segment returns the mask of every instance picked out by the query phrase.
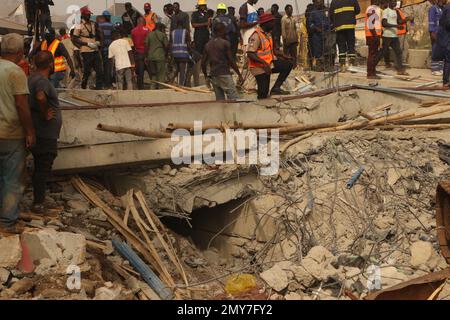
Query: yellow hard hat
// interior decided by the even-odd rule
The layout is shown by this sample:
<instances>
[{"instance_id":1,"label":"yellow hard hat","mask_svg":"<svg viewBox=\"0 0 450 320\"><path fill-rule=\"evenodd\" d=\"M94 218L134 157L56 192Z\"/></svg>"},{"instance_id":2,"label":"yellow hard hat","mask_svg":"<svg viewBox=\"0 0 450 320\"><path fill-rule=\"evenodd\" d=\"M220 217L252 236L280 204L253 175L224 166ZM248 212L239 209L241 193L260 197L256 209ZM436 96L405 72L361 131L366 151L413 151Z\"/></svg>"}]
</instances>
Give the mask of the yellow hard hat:
<instances>
[{"instance_id":1,"label":"yellow hard hat","mask_svg":"<svg viewBox=\"0 0 450 320\"><path fill-rule=\"evenodd\" d=\"M222 10L220 9L224 10L227 10L227 5L224 3L220 3L219 5L218 3L217 10Z\"/></svg>"},{"instance_id":2,"label":"yellow hard hat","mask_svg":"<svg viewBox=\"0 0 450 320\"><path fill-rule=\"evenodd\" d=\"M198 4L199 6L202 5L207 5L207 1L205 0L198 0L197 6Z\"/></svg>"}]
</instances>

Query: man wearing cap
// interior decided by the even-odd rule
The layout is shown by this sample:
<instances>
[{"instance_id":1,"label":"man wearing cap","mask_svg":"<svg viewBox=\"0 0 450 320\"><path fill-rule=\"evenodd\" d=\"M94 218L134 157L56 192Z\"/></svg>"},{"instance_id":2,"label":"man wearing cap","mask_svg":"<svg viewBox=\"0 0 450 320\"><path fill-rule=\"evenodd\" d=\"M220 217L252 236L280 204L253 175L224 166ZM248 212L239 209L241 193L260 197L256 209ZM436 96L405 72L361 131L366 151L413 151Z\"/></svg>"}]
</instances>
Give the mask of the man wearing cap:
<instances>
[{"instance_id":1,"label":"man wearing cap","mask_svg":"<svg viewBox=\"0 0 450 320\"><path fill-rule=\"evenodd\" d=\"M103 89L103 83L102 78L103 70L101 58L99 50L101 43L103 43L103 35L97 24L91 21L91 17L92 13L87 6L82 8L81 9L81 23L75 27L73 42L78 48L79 46L83 62L83 70L82 89L86 89L92 69L94 69L96 73L96 89L99 90Z\"/></svg>"},{"instance_id":2,"label":"man wearing cap","mask_svg":"<svg viewBox=\"0 0 450 320\"><path fill-rule=\"evenodd\" d=\"M0 164L1 168L0 175L0 231L8 233L19 233L17 226L19 215L19 206L25 187L25 161L28 149L32 148L35 143L35 134L28 102L28 96L29 92L26 75L18 65L24 54L24 44L23 37L17 34L7 34L2 37L0 67Z\"/></svg>"},{"instance_id":3,"label":"man wearing cap","mask_svg":"<svg viewBox=\"0 0 450 320\"><path fill-rule=\"evenodd\" d=\"M139 90L144 90L144 81L145 71L149 69L145 62L145 44L147 36L151 31L148 27L148 24L145 19L142 17L138 19L138 26L132 30L131 34L135 49L135 60L136 64L137 84Z\"/></svg>"},{"instance_id":4,"label":"man wearing cap","mask_svg":"<svg viewBox=\"0 0 450 320\"><path fill-rule=\"evenodd\" d=\"M128 3L125 3L125 8L126 12L122 15L123 27L123 31L127 34L125 35L130 35L133 28L135 28L138 24L138 18L143 16L136 10L135 10L130 2L126 2Z\"/></svg>"},{"instance_id":5,"label":"man wearing cap","mask_svg":"<svg viewBox=\"0 0 450 320\"><path fill-rule=\"evenodd\" d=\"M249 43L247 51L247 55L249 60L249 66L251 73L255 76L257 83L257 87L258 99L266 99L269 95L271 73L280 73L270 93L273 94L288 94L280 88L288 77L294 65L291 57L286 55L275 46L270 33L273 29L275 23L275 19L271 13L265 13L260 16L259 22L259 26L249 39Z\"/></svg>"},{"instance_id":6,"label":"man wearing cap","mask_svg":"<svg viewBox=\"0 0 450 320\"><path fill-rule=\"evenodd\" d=\"M144 16L146 22L146 26L150 31L150 32L154 31L154 30L158 21L158 15L157 17L156 13L152 12L152 8L150 3L145 3L144 8L145 13Z\"/></svg>"},{"instance_id":7,"label":"man wearing cap","mask_svg":"<svg viewBox=\"0 0 450 320\"><path fill-rule=\"evenodd\" d=\"M105 20L99 23L99 28L103 36L103 43L101 53L102 53L104 76L104 84L105 88L112 88L112 82L113 72L111 60L108 57L108 53L109 47L112 42L112 33L114 29L114 26L111 21L111 15L109 11L105 10L102 15Z\"/></svg>"}]
</instances>

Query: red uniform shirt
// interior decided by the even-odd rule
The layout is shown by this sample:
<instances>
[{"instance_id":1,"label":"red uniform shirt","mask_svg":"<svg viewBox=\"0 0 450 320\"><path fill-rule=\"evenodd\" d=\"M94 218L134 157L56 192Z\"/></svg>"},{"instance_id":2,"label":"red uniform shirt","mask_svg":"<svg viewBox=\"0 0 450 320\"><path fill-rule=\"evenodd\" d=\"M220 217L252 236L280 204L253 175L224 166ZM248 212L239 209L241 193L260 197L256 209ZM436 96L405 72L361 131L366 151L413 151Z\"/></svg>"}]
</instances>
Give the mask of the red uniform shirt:
<instances>
[{"instance_id":1,"label":"red uniform shirt","mask_svg":"<svg viewBox=\"0 0 450 320\"><path fill-rule=\"evenodd\" d=\"M135 49L137 53L144 54L145 52L145 41L147 36L150 31L146 26L137 26L137 27L133 29L131 34Z\"/></svg>"}]
</instances>

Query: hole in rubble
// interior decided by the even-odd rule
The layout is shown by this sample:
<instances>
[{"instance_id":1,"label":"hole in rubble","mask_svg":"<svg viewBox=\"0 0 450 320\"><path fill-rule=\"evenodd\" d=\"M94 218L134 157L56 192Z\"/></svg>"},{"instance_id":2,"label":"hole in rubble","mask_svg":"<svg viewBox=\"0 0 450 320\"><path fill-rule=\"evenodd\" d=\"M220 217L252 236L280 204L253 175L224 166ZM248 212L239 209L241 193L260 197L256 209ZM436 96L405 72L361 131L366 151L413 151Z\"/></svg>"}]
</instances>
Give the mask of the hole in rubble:
<instances>
[{"instance_id":1,"label":"hole in rubble","mask_svg":"<svg viewBox=\"0 0 450 320\"><path fill-rule=\"evenodd\" d=\"M190 216L189 225L187 221L182 219L167 217L163 218L162 220L166 226L176 233L192 240L193 244L200 250L208 250L208 247L217 249L221 256L226 257L230 255L230 248L237 238L242 239L242 234L245 233L251 234L251 230L247 230L244 221L242 205L247 199L238 199L211 208L206 207L193 211Z\"/></svg>"}]
</instances>

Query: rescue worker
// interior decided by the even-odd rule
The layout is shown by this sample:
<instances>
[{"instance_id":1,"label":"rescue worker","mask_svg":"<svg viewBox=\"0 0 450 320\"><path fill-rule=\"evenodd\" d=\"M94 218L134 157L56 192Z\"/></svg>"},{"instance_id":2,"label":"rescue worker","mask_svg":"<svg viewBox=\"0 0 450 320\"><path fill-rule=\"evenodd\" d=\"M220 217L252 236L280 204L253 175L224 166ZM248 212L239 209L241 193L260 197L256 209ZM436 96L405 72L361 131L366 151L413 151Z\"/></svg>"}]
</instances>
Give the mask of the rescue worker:
<instances>
[{"instance_id":1,"label":"rescue worker","mask_svg":"<svg viewBox=\"0 0 450 320\"><path fill-rule=\"evenodd\" d=\"M226 4L222 3L220 3L217 7L216 16L213 21L212 26L212 36L214 37L218 37L214 33L215 28L214 27L216 24L221 23L225 26L226 35L226 39L231 42L231 39L236 30L232 20L227 14L227 8Z\"/></svg>"},{"instance_id":2,"label":"rescue worker","mask_svg":"<svg viewBox=\"0 0 450 320\"><path fill-rule=\"evenodd\" d=\"M190 35L188 31L185 27L183 20L179 19L175 28L171 33L170 43L172 56L176 65L177 71L177 83L182 86L186 86L188 77L189 68L193 67L192 66L192 58L190 53L191 49L190 44L191 44Z\"/></svg>"},{"instance_id":3,"label":"rescue worker","mask_svg":"<svg viewBox=\"0 0 450 320\"><path fill-rule=\"evenodd\" d=\"M436 48L434 52L433 60L444 60L443 83L444 86L450 87L450 4L445 0L443 0L443 4L444 4L442 16L440 20L436 43L435 44Z\"/></svg>"},{"instance_id":4,"label":"rescue worker","mask_svg":"<svg viewBox=\"0 0 450 320\"><path fill-rule=\"evenodd\" d=\"M54 58L54 73L51 75L50 80L52 84L55 88L60 88L60 82L64 79L66 75L67 68L66 61L69 66L71 71L69 76L73 79L76 75L74 71L74 65L69 53L66 48L56 37L54 29L50 29L48 33L45 36L45 40L41 44L37 52L32 53L31 56L40 51L50 51Z\"/></svg>"},{"instance_id":5,"label":"rescue worker","mask_svg":"<svg viewBox=\"0 0 450 320\"><path fill-rule=\"evenodd\" d=\"M407 16L403 10L401 9L402 5L402 1L400 1L400 4L398 8L396 8L397 13L399 21L398 32L397 32L399 39L400 45L402 52L402 56L403 62L406 62L408 59L409 48L407 39L408 27L407 22L409 22L413 23L414 21L414 17L412 16Z\"/></svg>"},{"instance_id":6,"label":"rescue worker","mask_svg":"<svg viewBox=\"0 0 450 320\"><path fill-rule=\"evenodd\" d=\"M442 11L443 0L432 0L428 1L432 4L428 12L428 23L431 43L433 52L436 48L435 44L437 39L437 35L439 28L439 22L442 16L443 10ZM442 76L443 72L443 61L437 61L431 60L431 67L432 75L437 76ZM434 55L432 51L432 57Z\"/></svg>"},{"instance_id":7,"label":"rescue worker","mask_svg":"<svg viewBox=\"0 0 450 320\"><path fill-rule=\"evenodd\" d=\"M365 15L365 31L366 41L368 48L367 71L367 78L370 79L381 79L376 73L376 61L378 53L380 46L382 33L381 16L381 9L379 6L379 0L372 0L370 5L367 9Z\"/></svg>"},{"instance_id":8,"label":"rescue worker","mask_svg":"<svg viewBox=\"0 0 450 320\"><path fill-rule=\"evenodd\" d=\"M112 41L112 34L114 30L114 26L111 22L111 13L106 9L103 13L104 21L98 24L101 32L102 32L103 38L103 44L101 53L102 53L103 64L104 78L104 85L106 89L112 88L113 70L112 62L108 57L109 46L111 45Z\"/></svg>"},{"instance_id":9,"label":"rescue worker","mask_svg":"<svg viewBox=\"0 0 450 320\"><path fill-rule=\"evenodd\" d=\"M152 8L150 3L145 3L144 8L145 13L144 16L146 22L146 26L150 31L150 32L154 31L156 27L156 23L158 22L158 15L157 17L156 13L152 12Z\"/></svg>"},{"instance_id":10,"label":"rescue worker","mask_svg":"<svg viewBox=\"0 0 450 320\"><path fill-rule=\"evenodd\" d=\"M294 66L294 64L291 57L286 55L280 50L274 46L274 43L270 33L274 27L275 19L271 13L263 13L259 19L259 25L256 30L250 38L247 53L250 70L255 77L257 82L257 87L258 99L266 99L269 95L271 73L280 73L270 93L273 94L289 94L280 88L288 77Z\"/></svg>"},{"instance_id":11,"label":"rescue worker","mask_svg":"<svg viewBox=\"0 0 450 320\"><path fill-rule=\"evenodd\" d=\"M103 43L103 36L99 29L98 25L90 20L92 13L87 6L80 9L81 15L81 22L75 29L73 38L74 44L80 48L80 50L83 62L83 77L81 87L82 89L86 89L92 69L94 69L96 73L96 85L95 89L99 90L103 89L103 84L102 77L103 71L101 58L99 50L101 43Z\"/></svg>"},{"instance_id":12,"label":"rescue worker","mask_svg":"<svg viewBox=\"0 0 450 320\"><path fill-rule=\"evenodd\" d=\"M311 39L311 52L312 56L316 61L316 65L319 69L323 67L324 45L324 35L328 33L330 27L328 18L325 13L325 8L323 0L314 0L314 8L311 12L309 22L310 23L309 27Z\"/></svg>"},{"instance_id":13,"label":"rescue worker","mask_svg":"<svg viewBox=\"0 0 450 320\"><path fill-rule=\"evenodd\" d=\"M357 0L332 0L329 10L329 16L332 28L336 31L336 38L339 51L339 62L342 70L345 68L347 57L349 60L350 65L354 65L356 61L355 39L356 17L361 11L359 4Z\"/></svg>"}]
</instances>

